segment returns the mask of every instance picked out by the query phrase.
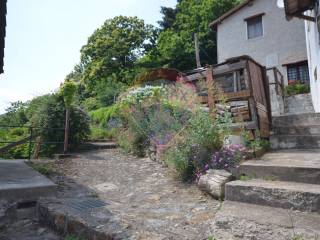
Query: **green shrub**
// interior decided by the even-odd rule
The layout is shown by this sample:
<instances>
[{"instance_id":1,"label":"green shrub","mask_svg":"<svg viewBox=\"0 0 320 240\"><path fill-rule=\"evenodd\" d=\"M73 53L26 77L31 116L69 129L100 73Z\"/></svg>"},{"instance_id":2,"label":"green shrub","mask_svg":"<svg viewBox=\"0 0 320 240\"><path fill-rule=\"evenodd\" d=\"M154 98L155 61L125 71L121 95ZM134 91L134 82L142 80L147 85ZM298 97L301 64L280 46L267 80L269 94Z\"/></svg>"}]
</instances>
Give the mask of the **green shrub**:
<instances>
[{"instance_id":1,"label":"green shrub","mask_svg":"<svg viewBox=\"0 0 320 240\"><path fill-rule=\"evenodd\" d=\"M209 113L199 110L193 114L185 130L173 145L173 146L168 149L165 154L165 160L168 165L174 167L182 181L187 181L195 179L211 161L211 156L213 152L221 149L225 138L228 133L228 127L230 120L227 116L223 121L220 119L213 119Z\"/></svg>"},{"instance_id":2,"label":"green shrub","mask_svg":"<svg viewBox=\"0 0 320 240\"><path fill-rule=\"evenodd\" d=\"M117 118L120 110L120 104L114 104L114 105L107 107L100 108L96 110L89 112L89 116L90 116L92 122L101 126L106 127L108 123L109 120L113 118Z\"/></svg>"},{"instance_id":3,"label":"green shrub","mask_svg":"<svg viewBox=\"0 0 320 240\"><path fill-rule=\"evenodd\" d=\"M300 94L310 93L310 86L306 84L296 83L294 84L292 84L285 87L285 91L286 95L290 96Z\"/></svg>"},{"instance_id":4,"label":"green shrub","mask_svg":"<svg viewBox=\"0 0 320 240\"><path fill-rule=\"evenodd\" d=\"M114 128L110 128L110 129L99 126L93 125L91 125L90 128L90 137L89 135L90 140L94 140L109 139L115 139L117 135L117 130Z\"/></svg>"},{"instance_id":5,"label":"green shrub","mask_svg":"<svg viewBox=\"0 0 320 240\"><path fill-rule=\"evenodd\" d=\"M189 181L193 179L195 171L195 167L191 157L192 153L192 149L191 146L186 143L180 143L168 149L165 154L165 162L168 166L173 168L175 169L177 173L179 178L183 181Z\"/></svg>"},{"instance_id":6,"label":"green shrub","mask_svg":"<svg viewBox=\"0 0 320 240\"><path fill-rule=\"evenodd\" d=\"M65 109L65 105L62 96L57 94L51 94L53 95L48 95L46 101L40 104L32 116L32 124L39 127L36 132L36 134L40 135L42 139L42 142L63 142L64 140ZM87 139L90 133L89 122L89 116L81 109L77 107L71 106L70 109L70 122L69 143L72 145L77 145ZM63 148L63 144L62 143L58 144L46 144L42 145L41 151L41 155L48 156L54 153L60 152Z\"/></svg>"},{"instance_id":7,"label":"green shrub","mask_svg":"<svg viewBox=\"0 0 320 240\"><path fill-rule=\"evenodd\" d=\"M91 111L98 109L100 106L99 102L96 98L90 97L91 98L86 98L83 103L83 105L86 111L90 112Z\"/></svg>"}]
</instances>

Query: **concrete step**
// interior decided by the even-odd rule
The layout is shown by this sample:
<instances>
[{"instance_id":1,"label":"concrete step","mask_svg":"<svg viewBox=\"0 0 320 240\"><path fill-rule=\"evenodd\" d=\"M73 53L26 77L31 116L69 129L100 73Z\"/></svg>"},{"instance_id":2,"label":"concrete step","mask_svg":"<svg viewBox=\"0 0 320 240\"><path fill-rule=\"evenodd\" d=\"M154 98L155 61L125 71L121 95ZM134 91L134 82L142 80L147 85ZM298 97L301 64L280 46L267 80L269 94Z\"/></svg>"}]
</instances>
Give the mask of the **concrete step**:
<instances>
[{"instance_id":1,"label":"concrete step","mask_svg":"<svg viewBox=\"0 0 320 240\"><path fill-rule=\"evenodd\" d=\"M314 109L312 101L311 94L298 94L300 95L288 96L290 97L285 97L285 111L288 113L296 114L299 113L310 113L314 112Z\"/></svg>"},{"instance_id":2,"label":"concrete step","mask_svg":"<svg viewBox=\"0 0 320 240\"><path fill-rule=\"evenodd\" d=\"M259 160L253 160L247 161L241 164L238 170L238 175L244 175L249 176L255 178L274 180L281 181L291 181L303 183L320 184L320 150L290 150L288 151L280 151L266 154Z\"/></svg>"},{"instance_id":3,"label":"concrete step","mask_svg":"<svg viewBox=\"0 0 320 240\"><path fill-rule=\"evenodd\" d=\"M225 200L234 201L254 204L280 208L297 210L307 212L313 212L320 213L320 185L293 182L277 181L270 181L258 179L254 179L246 181L234 181L226 184L225 191Z\"/></svg>"},{"instance_id":4,"label":"concrete step","mask_svg":"<svg viewBox=\"0 0 320 240\"><path fill-rule=\"evenodd\" d=\"M273 127L280 127L299 126L320 125L320 113L302 113L300 114L288 114L280 116L273 117L272 123L273 125Z\"/></svg>"},{"instance_id":5,"label":"concrete step","mask_svg":"<svg viewBox=\"0 0 320 240\"><path fill-rule=\"evenodd\" d=\"M42 197L48 197L56 195L56 185L50 180L44 176L35 171L22 160L0 160L0 199L11 201L35 201Z\"/></svg>"},{"instance_id":6,"label":"concrete step","mask_svg":"<svg viewBox=\"0 0 320 240\"><path fill-rule=\"evenodd\" d=\"M274 149L319 149L320 147L320 135L271 135L270 138L271 148Z\"/></svg>"},{"instance_id":7,"label":"concrete step","mask_svg":"<svg viewBox=\"0 0 320 240\"><path fill-rule=\"evenodd\" d=\"M313 125L305 126L301 125L303 126L298 126L278 127L274 127L273 130L274 135L320 135L320 125Z\"/></svg>"},{"instance_id":8,"label":"concrete step","mask_svg":"<svg viewBox=\"0 0 320 240\"><path fill-rule=\"evenodd\" d=\"M128 229L124 228L121 224L104 205L107 204L96 198L60 199L40 199L37 205L37 213L39 221L42 225L51 227L55 231L64 235L73 235L78 239L94 240L129 239Z\"/></svg>"},{"instance_id":9,"label":"concrete step","mask_svg":"<svg viewBox=\"0 0 320 240\"><path fill-rule=\"evenodd\" d=\"M259 240L280 240L299 239L294 237L300 236L300 239L310 239L315 240L320 234L320 215L315 213L308 213L257 205L237 202L225 201L219 211L215 215L213 222L213 236L217 239L250 240L254 239Z\"/></svg>"}]
</instances>

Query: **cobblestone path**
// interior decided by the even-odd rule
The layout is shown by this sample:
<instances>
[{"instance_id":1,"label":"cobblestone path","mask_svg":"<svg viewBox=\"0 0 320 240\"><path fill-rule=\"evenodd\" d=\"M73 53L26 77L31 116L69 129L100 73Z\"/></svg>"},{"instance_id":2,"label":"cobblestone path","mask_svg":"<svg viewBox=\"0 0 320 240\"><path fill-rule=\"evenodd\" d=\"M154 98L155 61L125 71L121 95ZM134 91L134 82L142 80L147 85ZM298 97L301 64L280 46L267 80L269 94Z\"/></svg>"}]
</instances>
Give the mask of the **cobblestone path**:
<instances>
[{"instance_id":1,"label":"cobblestone path","mask_svg":"<svg viewBox=\"0 0 320 240\"><path fill-rule=\"evenodd\" d=\"M208 239L212 231L212 222L221 202L215 200L201 192L194 184L185 184L178 181L168 169L146 158L140 159L123 154L117 149L111 149L84 153L72 159L63 160L57 167L61 175L56 176L52 178L55 182L59 184L59 198L81 198L82 196L95 195L107 203L107 208L114 216L117 221L130 232L130 238L135 239L172 239L176 240L183 239L197 240Z\"/></svg>"}]
</instances>

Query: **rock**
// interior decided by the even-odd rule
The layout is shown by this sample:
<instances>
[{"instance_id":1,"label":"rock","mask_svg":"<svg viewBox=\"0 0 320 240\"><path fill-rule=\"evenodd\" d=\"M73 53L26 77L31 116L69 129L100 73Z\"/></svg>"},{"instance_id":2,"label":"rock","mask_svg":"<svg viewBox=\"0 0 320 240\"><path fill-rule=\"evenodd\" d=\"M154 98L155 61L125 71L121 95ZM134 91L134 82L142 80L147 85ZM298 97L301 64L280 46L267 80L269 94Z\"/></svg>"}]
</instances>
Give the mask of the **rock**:
<instances>
[{"instance_id":1,"label":"rock","mask_svg":"<svg viewBox=\"0 0 320 240\"><path fill-rule=\"evenodd\" d=\"M201 176L198 182L198 185L200 189L208 193L217 199L221 199L224 197L224 193L225 185L227 182L231 181L232 177L232 174L224 170L209 170L205 175Z\"/></svg>"}]
</instances>

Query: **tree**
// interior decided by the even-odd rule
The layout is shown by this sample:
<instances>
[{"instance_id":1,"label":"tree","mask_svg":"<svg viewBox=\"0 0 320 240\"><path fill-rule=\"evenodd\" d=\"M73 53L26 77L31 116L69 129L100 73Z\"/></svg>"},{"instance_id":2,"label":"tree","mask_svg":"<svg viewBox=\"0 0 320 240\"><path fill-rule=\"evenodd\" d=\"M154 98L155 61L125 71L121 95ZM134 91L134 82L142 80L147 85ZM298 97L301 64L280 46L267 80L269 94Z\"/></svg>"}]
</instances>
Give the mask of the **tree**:
<instances>
[{"instance_id":1,"label":"tree","mask_svg":"<svg viewBox=\"0 0 320 240\"><path fill-rule=\"evenodd\" d=\"M64 147L64 155L68 150L68 142L69 132L70 114L70 109L73 102L77 87L74 83L70 81L66 81L61 88L61 93L63 97L66 109L65 120L65 128Z\"/></svg>"},{"instance_id":2,"label":"tree","mask_svg":"<svg viewBox=\"0 0 320 240\"><path fill-rule=\"evenodd\" d=\"M124 84L130 84L137 72L136 67L136 61L154 46L157 33L156 29L151 25L145 24L143 20L133 17L119 16L108 20L90 36L86 45L81 50L81 66L83 66L83 70L82 79L88 90L92 93L99 82L107 82L115 80Z\"/></svg>"},{"instance_id":3,"label":"tree","mask_svg":"<svg viewBox=\"0 0 320 240\"><path fill-rule=\"evenodd\" d=\"M239 1L237 0L200 0L194 1L184 0L180 0L174 10L166 9L162 11L164 15L163 19L160 24L164 30L160 34L158 40L157 48L147 54L147 55L143 60L146 65L150 61L154 62L160 66L166 66L179 69L180 70L188 70L196 67L195 59L194 40L194 33L197 33L200 43L200 54L203 65L216 63L217 59L216 46L216 34L209 27L209 23L220 16L227 11L234 7Z\"/></svg>"}]
</instances>

